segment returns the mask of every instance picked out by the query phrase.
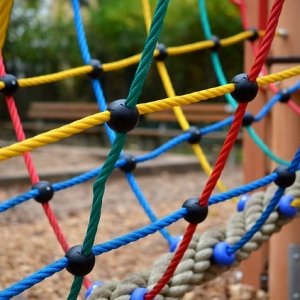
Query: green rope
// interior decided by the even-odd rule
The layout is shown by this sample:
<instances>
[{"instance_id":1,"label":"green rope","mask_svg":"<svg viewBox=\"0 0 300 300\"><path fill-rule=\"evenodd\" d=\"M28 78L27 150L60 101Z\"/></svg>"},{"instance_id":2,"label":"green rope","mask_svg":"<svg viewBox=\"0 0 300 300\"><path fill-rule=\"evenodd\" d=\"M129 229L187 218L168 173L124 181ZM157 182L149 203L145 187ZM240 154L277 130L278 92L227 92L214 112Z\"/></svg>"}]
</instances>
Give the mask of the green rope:
<instances>
[{"instance_id":1,"label":"green rope","mask_svg":"<svg viewBox=\"0 0 300 300\"><path fill-rule=\"evenodd\" d=\"M246 129L252 139L255 143L269 158L277 163L288 166L290 162L281 158L274 154L271 150L260 138L252 127L248 126ZM212 38L212 34L207 13L206 2L205 0L198 0L200 14L200 18L205 38L209 40ZM221 62L220 58L217 52L211 52L211 59L219 84L224 86L227 82ZM237 106L237 101L229 94L225 94L225 98L235 110Z\"/></svg>"},{"instance_id":2,"label":"green rope","mask_svg":"<svg viewBox=\"0 0 300 300\"><path fill-rule=\"evenodd\" d=\"M117 134L109 154L100 171L93 186L93 200L91 212L85 238L83 243L82 254L87 256L91 253L101 216L102 201L105 189L106 182L113 170L126 141L127 134ZM168 7L169 0L160 0L156 8L149 34L146 40L141 60L139 64L134 78L130 88L126 102L126 105L131 108L135 106L141 93L153 56L153 55ZM67 300L76 300L80 291L83 281L83 277L75 277Z\"/></svg>"},{"instance_id":3,"label":"green rope","mask_svg":"<svg viewBox=\"0 0 300 300\"><path fill-rule=\"evenodd\" d=\"M78 296L83 282L83 277L77 277L77 275L74 279L73 283L72 284L70 292L68 296L67 300L77 299Z\"/></svg>"},{"instance_id":4,"label":"green rope","mask_svg":"<svg viewBox=\"0 0 300 300\"><path fill-rule=\"evenodd\" d=\"M156 8L153 18L148 37L147 37L141 59L140 63L136 71L135 76L131 85L128 96L126 102L127 106L131 107L135 106L141 93L142 88L147 74L152 60L154 51L156 47L157 42L163 23L164 18L166 14L168 5L170 0L160 0Z\"/></svg>"},{"instance_id":5,"label":"green rope","mask_svg":"<svg viewBox=\"0 0 300 300\"><path fill-rule=\"evenodd\" d=\"M279 157L274 154L264 143L260 138L252 127L248 126L247 125L246 129L248 132L248 133L255 142L260 147L262 151L274 161L279 164L287 166L289 166L290 162Z\"/></svg>"}]
</instances>

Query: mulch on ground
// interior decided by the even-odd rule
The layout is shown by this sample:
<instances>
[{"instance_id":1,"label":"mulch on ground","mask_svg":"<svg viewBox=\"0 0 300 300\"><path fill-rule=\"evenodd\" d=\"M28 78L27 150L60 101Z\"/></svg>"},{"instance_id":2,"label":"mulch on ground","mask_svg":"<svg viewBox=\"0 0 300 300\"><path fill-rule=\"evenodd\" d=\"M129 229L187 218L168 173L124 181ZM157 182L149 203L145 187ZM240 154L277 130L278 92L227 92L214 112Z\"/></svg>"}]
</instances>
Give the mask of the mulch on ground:
<instances>
[{"instance_id":1,"label":"mulch on ground","mask_svg":"<svg viewBox=\"0 0 300 300\"><path fill-rule=\"evenodd\" d=\"M63 256L63 252L57 242L40 205L33 200L31 200L2 214L0 218L0 238L1 242L0 253L0 288L4 288L49 263ZM188 172L171 172L162 168L159 172L152 172L145 176L137 176L137 181L158 217L162 217L178 209L186 199L199 195L207 179L201 170L192 170ZM97 244L128 232L149 223L148 219L132 193L125 178L121 176L113 176L107 184L103 204L101 220L96 240ZM151 267L155 259L168 250L167 244L159 233L111 252L104 254L97 258L96 265L91 275L91 281L98 280L105 281L113 279L121 279L130 273L144 270ZM92 181L57 193L51 203L61 225L71 245L81 244L85 234L92 200ZM246 298L246 289L232 284L236 283L236 270L224 275L186 295L185 299L265 299L252 296L257 292L250 289ZM37 151L33 157L38 169L47 168L57 168L63 165L67 169L80 163L84 163L94 167L99 166L99 157L95 155L84 155L85 152L72 151L72 147L50 147L47 151ZM72 280L72 276L64 270L39 284L24 293L25 299L45 299L49 300L66 299ZM224 203L211 208L209 218L197 229L201 232L212 226L222 226L234 209L233 203ZM23 182L6 184L0 188L0 199L4 200L15 195L30 189L30 183ZM241 169L236 167L225 170L223 178L228 187L238 186L242 182ZM22 168L23 161L19 158L8 161L0 167L0 172L17 172ZM184 220L172 225L169 229L174 236L182 234L187 224ZM234 298L238 294L240 298Z\"/></svg>"}]
</instances>

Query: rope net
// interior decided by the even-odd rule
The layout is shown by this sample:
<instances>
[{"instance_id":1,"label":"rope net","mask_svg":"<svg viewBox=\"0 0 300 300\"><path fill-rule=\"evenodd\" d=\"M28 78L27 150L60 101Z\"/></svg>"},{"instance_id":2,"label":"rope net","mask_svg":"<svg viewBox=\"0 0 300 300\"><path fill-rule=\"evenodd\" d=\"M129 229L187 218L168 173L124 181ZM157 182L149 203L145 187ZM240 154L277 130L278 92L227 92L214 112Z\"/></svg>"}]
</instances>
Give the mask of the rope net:
<instances>
[{"instance_id":1,"label":"rope net","mask_svg":"<svg viewBox=\"0 0 300 300\"><path fill-rule=\"evenodd\" d=\"M98 78L92 76L90 80L100 112L30 138L26 138L13 94L20 88L48 84L73 77L91 74L96 70L90 53L80 12L79 0L72 0L75 27L83 66L29 78L18 78L7 75L2 54L0 61L0 89L3 93L18 142L0 148L0 161L22 155L33 187L29 190L0 203L0 212L4 212L33 198L40 202L56 237L66 255L6 288L0 292L0 299L10 299L63 269L67 269L75 277L67 299L77 299L83 283L88 290L87 299L180 299L195 286L210 279L221 272L245 259L275 232L298 214L300 194L300 179L295 174L300 168L300 148L290 161L278 157L258 136L251 125L264 119L278 102L286 103L299 116L299 107L290 97L300 89L300 81L281 92L274 83L300 75L300 65L277 73L267 74L264 64L274 37L280 38L281 32L276 30L284 0L275 0L265 30L248 30L244 1L234 2L241 11L244 31L233 36L215 41L213 37L204 0L199 0L200 16L206 40L176 47L163 48L164 56L175 56L210 48L212 63L218 79L219 86L183 95L176 95L166 64L161 58L162 49L158 47L158 41L170 1L158 0L153 16L148 0L142 0L144 20L148 34L142 53L119 60L98 65L99 71L110 72L137 64L137 69L125 101L108 107ZM201 166L209 179L200 195L176 211L161 219L156 216L136 181L133 171L137 165L156 158L185 142L189 142ZM102 166L69 179L51 184L40 181L39 176L30 155L31 151L59 141L103 123L111 146L111 150ZM162 257L150 271L132 275L120 283L113 282L105 283L95 289L88 276L94 265L94 257L136 241L159 231L173 252ZM95 239L101 217L101 209L106 183L115 167L123 170L128 183L151 222L150 224L101 244L95 245ZM49 202L55 193L85 182L94 178L93 199L90 216L84 240L76 251L68 243ZM266 176L234 189L227 190L220 177L242 126L261 150L273 161L283 166ZM182 133L146 154L128 158L123 151L128 132L134 129L140 115L161 111L172 108ZM224 47L248 40L256 57L248 75L244 74L240 81L246 82L247 96L238 82L227 83L218 52L214 50L216 45ZM201 128L191 127L181 106L225 96L234 113L226 119ZM248 197L242 208L231 220L226 228L210 230L202 235L195 234L198 224L207 218L208 206L228 200L237 201L236 197L266 186L274 183L266 192L257 192ZM153 57L168 98L138 103ZM214 166L210 165L199 142L201 137L229 126L229 130ZM259 87L269 85L274 95L255 116L246 112L248 102L254 100ZM12 6L12 0L0 3L0 47L2 52ZM189 223L180 242L165 228L183 218ZM253 37L261 39L259 46L253 42ZM216 186L221 193L211 195ZM124 108L127 114L125 119L118 119L123 117Z\"/></svg>"}]
</instances>

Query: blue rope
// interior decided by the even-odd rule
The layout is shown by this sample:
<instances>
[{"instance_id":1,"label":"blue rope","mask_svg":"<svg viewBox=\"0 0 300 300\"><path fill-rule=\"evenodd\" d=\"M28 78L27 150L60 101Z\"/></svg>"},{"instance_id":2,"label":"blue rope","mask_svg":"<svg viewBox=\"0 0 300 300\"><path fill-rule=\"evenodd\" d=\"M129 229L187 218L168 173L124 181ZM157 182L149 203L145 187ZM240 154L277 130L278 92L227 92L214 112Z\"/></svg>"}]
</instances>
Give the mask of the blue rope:
<instances>
[{"instance_id":1,"label":"blue rope","mask_svg":"<svg viewBox=\"0 0 300 300\"><path fill-rule=\"evenodd\" d=\"M95 246L93 248L93 252L95 255L99 255L121 247L145 237L158 231L176 222L185 216L187 212L185 208L181 208L175 212L155 222L111 240ZM67 267L68 263L68 259L64 257L48 265L26 277L20 281L1 291L0 292L0 300L9 299L21 293L27 289L60 271Z\"/></svg>"},{"instance_id":2,"label":"blue rope","mask_svg":"<svg viewBox=\"0 0 300 300\"><path fill-rule=\"evenodd\" d=\"M24 278L20 281L1 291L0 292L0 299L3 300L11 299L13 297L21 293L30 288L34 285L62 270L68 265L68 261L66 257L64 257L44 267L32 274Z\"/></svg>"},{"instance_id":3,"label":"blue rope","mask_svg":"<svg viewBox=\"0 0 300 300\"><path fill-rule=\"evenodd\" d=\"M130 243L138 240L156 232L159 230L176 222L185 216L187 212L185 208L181 208L168 216L148 225L133 231L129 233L113 239L112 240L93 247L93 252L95 255L99 255L121 247Z\"/></svg>"},{"instance_id":4,"label":"blue rope","mask_svg":"<svg viewBox=\"0 0 300 300\"><path fill-rule=\"evenodd\" d=\"M209 200L209 205L218 204L216 203L222 202L237 196L245 194L262 187L267 185L277 179L278 175L277 173L271 173L271 174L252 182L234 189L215 195L211 196Z\"/></svg>"},{"instance_id":5,"label":"blue rope","mask_svg":"<svg viewBox=\"0 0 300 300\"><path fill-rule=\"evenodd\" d=\"M168 226L177 221L186 215L186 208L182 208L177 211L164 218L163 218L141 228L116 238L112 239L112 240L93 247L93 251L95 255L99 255L121 247L142 238L154 233ZM43 268L0 292L0 299L8 299L23 292L25 290L40 282L46 278L51 276L55 273L60 271L66 267L68 262L65 257ZM214 195L210 198L209 205L211 205L254 190L270 183L278 177L277 173L273 173L258 180L230 191L225 192L218 195ZM281 196L281 191L277 192L269 204L270 208L265 210L266 212L258 224L258 226L268 218L267 214L273 212L279 200ZM290 173L300 169L300 148L299 148L289 168ZM248 242L244 239L250 239L256 233L251 231L243 240L243 244ZM228 249L235 249L230 251L236 252L234 245ZM256 226L253 230L257 230ZM239 249L244 245L240 245Z\"/></svg>"},{"instance_id":6,"label":"blue rope","mask_svg":"<svg viewBox=\"0 0 300 300\"><path fill-rule=\"evenodd\" d=\"M270 215L275 209L280 199L283 195L285 190L284 188L278 188L274 196L264 211L256 222L250 229L250 230L246 232L244 236L236 243L232 246L228 246L227 252L228 254L232 254L234 253L243 247L255 234L255 233L259 231L269 217Z\"/></svg>"},{"instance_id":7,"label":"blue rope","mask_svg":"<svg viewBox=\"0 0 300 300\"><path fill-rule=\"evenodd\" d=\"M85 64L89 64L91 60L91 56L90 53L82 20L80 12L80 5L78 0L72 0L73 11L74 15L74 22L76 30L78 43L83 61ZM91 81L95 97L97 101L98 105L100 111L105 111L107 106L101 85L98 79L91 79ZM105 130L107 134L111 144L112 144L116 136L114 132L105 124Z\"/></svg>"},{"instance_id":8,"label":"blue rope","mask_svg":"<svg viewBox=\"0 0 300 300\"><path fill-rule=\"evenodd\" d=\"M223 127L231 125L231 124L233 121L234 117L232 116L229 117L221 121L219 121L215 123L205 127L201 129L200 130L200 131L202 135L206 135L210 133L214 132L223 128Z\"/></svg>"},{"instance_id":9,"label":"blue rope","mask_svg":"<svg viewBox=\"0 0 300 300\"><path fill-rule=\"evenodd\" d=\"M74 19L78 40L79 45L83 60L87 64L91 59L89 51L83 24L80 13L80 6L78 0L73 0ZM127 174L127 179L129 175L130 178L129 182L138 200L151 220L157 220L157 219L150 206L147 200L143 196L142 192L135 180L133 174ZM104 111L106 108L106 101L103 94L103 91L99 82L97 79L92 79L92 84L93 88L98 104L100 111ZM116 136L114 132L108 127L105 122L105 130L107 134L111 144L112 144ZM171 238L167 231L163 229L162 233L169 243L170 243Z\"/></svg>"},{"instance_id":10,"label":"blue rope","mask_svg":"<svg viewBox=\"0 0 300 300\"><path fill-rule=\"evenodd\" d=\"M266 208L258 219L252 227L245 234L238 242L231 246L227 249L228 254L232 254L234 253L243 247L260 229L275 209L278 204L280 199L284 194L286 188L279 187L276 191L274 196L267 206ZM288 170L293 173L299 168L300 160L300 147L299 147L292 161Z\"/></svg>"},{"instance_id":11,"label":"blue rope","mask_svg":"<svg viewBox=\"0 0 300 300\"><path fill-rule=\"evenodd\" d=\"M170 150L189 139L191 135L189 132L184 132L176 137L172 138L164 144L146 154L142 155L136 157L136 163L142 163L156 158ZM66 189L71 187L88 181L92 179L98 175L101 170L101 167L99 167L79 175L67 180L51 184L55 192ZM38 195L34 190L29 190L29 191L10 199L5 200L4 202L0 203L0 212L3 212L30 199ZM222 128L231 124L234 117L231 116L223 120L199 129L203 136L221 129ZM115 167L118 168L125 164L125 160L121 158L117 162ZM296 90L296 85L289 89L292 94ZM298 89L300 87L297 85Z\"/></svg>"},{"instance_id":12,"label":"blue rope","mask_svg":"<svg viewBox=\"0 0 300 300\"><path fill-rule=\"evenodd\" d=\"M188 132L185 132L171 139L164 144L160 146L152 151L146 154L142 155L136 157L136 161L137 163L141 163L149 160L154 159L165 153L178 145L188 140L191 136L192 135Z\"/></svg>"},{"instance_id":13,"label":"blue rope","mask_svg":"<svg viewBox=\"0 0 300 300\"><path fill-rule=\"evenodd\" d=\"M31 190L26 193L23 194L7 200L1 203L0 206L0 212L3 212L20 204L24 202L37 196L38 196L39 192L35 189L33 190Z\"/></svg>"},{"instance_id":14,"label":"blue rope","mask_svg":"<svg viewBox=\"0 0 300 300\"><path fill-rule=\"evenodd\" d=\"M257 114L255 117L255 120L256 122L262 120L269 112L276 103L281 100L281 99L283 95L281 91L280 91L270 99ZM293 94L294 93L300 89L300 82L297 82L296 84L291 87L287 89L287 91L289 94Z\"/></svg>"},{"instance_id":15,"label":"blue rope","mask_svg":"<svg viewBox=\"0 0 300 300\"><path fill-rule=\"evenodd\" d=\"M129 172L125 174L131 188L139 202L139 203L142 207L152 223L156 222L158 219L153 211L151 205L150 207L149 203L143 194L141 190L137 184L135 178L131 172ZM163 237L169 242L169 246L172 240L172 239L170 235L167 230L163 229L160 230L160 231Z\"/></svg>"},{"instance_id":16,"label":"blue rope","mask_svg":"<svg viewBox=\"0 0 300 300\"><path fill-rule=\"evenodd\" d=\"M263 107L256 115L254 119L255 122L257 122L263 119L270 111L276 103L278 103L281 98L281 96L279 92L278 94L274 95Z\"/></svg>"}]
</instances>

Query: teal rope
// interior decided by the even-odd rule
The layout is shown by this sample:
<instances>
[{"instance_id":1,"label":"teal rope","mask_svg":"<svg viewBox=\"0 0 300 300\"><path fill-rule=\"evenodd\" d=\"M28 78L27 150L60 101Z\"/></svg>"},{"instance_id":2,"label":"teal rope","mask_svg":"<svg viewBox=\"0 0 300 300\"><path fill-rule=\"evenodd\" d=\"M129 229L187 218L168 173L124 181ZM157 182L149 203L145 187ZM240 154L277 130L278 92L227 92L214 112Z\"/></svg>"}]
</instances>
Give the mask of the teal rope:
<instances>
[{"instance_id":1,"label":"teal rope","mask_svg":"<svg viewBox=\"0 0 300 300\"><path fill-rule=\"evenodd\" d=\"M274 154L266 144L260 138L252 127L248 126L246 129L252 139L259 148L271 159L277 163L283 165L288 166L290 162L281 158ZM205 0L198 0L199 7L200 13L200 18L205 38L209 40L212 38L212 34L207 13L206 3ZM211 52L211 58L212 62L218 81L220 85L224 85L228 83L226 79L219 55L217 52ZM229 94L225 94L225 98L235 110L237 106L237 101Z\"/></svg>"},{"instance_id":2,"label":"teal rope","mask_svg":"<svg viewBox=\"0 0 300 300\"><path fill-rule=\"evenodd\" d=\"M77 299L78 296L81 289L81 288L83 281L83 277L78 277L76 276L73 281L71 289L69 294L67 300L70 300Z\"/></svg>"},{"instance_id":3,"label":"teal rope","mask_svg":"<svg viewBox=\"0 0 300 300\"><path fill-rule=\"evenodd\" d=\"M153 18L148 37L147 37L141 59L140 63L135 74L135 76L131 85L128 96L126 102L127 106L133 108L131 107L135 106L141 93L142 88L147 74L153 57L153 53L156 47L157 42L163 23L164 18L166 14L168 5L170 0L160 0L156 8Z\"/></svg>"},{"instance_id":4,"label":"teal rope","mask_svg":"<svg viewBox=\"0 0 300 300\"><path fill-rule=\"evenodd\" d=\"M251 137L264 153L274 161L279 164L287 166L291 163L290 162L279 157L274 154L260 138L255 131L251 126L247 126L246 129L249 134Z\"/></svg>"},{"instance_id":5,"label":"teal rope","mask_svg":"<svg viewBox=\"0 0 300 300\"><path fill-rule=\"evenodd\" d=\"M93 246L99 223L101 214L102 200L105 189L105 184L109 176L112 172L123 148L126 141L126 134L117 134L111 150L102 168L93 185L93 202L90 216L89 223L85 238L83 243L82 254L87 256L90 255Z\"/></svg>"},{"instance_id":6,"label":"teal rope","mask_svg":"<svg viewBox=\"0 0 300 300\"><path fill-rule=\"evenodd\" d=\"M107 180L114 168L115 164L118 159L123 148L126 140L126 134L117 134L115 140L113 144L110 152L102 167L101 171L97 177L95 182L93 186L93 202L89 222L85 238L83 243L82 254L84 255L88 255L91 253L101 216L102 201L105 188L105 184ZM83 280L83 277L75 277L73 282L71 288L68 298L68 300L76 300L81 288Z\"/></svg>"},{"instance_id":7,"label":"teal rope","mask_svg":"<svg viewBox=\"0 0 300 300\"><path fill-rule=\"evenodd\" d=\"M88 226L83 244L82 253L84 255L88 255L91 253L101 216L102 201L106 182L108 178L113 170L123 148L125 144L127 135L118 133L115 139L109 154L93 186L93 202ZM141 93L153 56L153 55L168 7L169 0L160 0L155 11L149 34L146 40L141 59L129 91L126 103L128 107L133 108L136 104ZM67 300L76 300L80 291L83 281L83 277L75 277Z\"/></svg>"}]
</instances>

